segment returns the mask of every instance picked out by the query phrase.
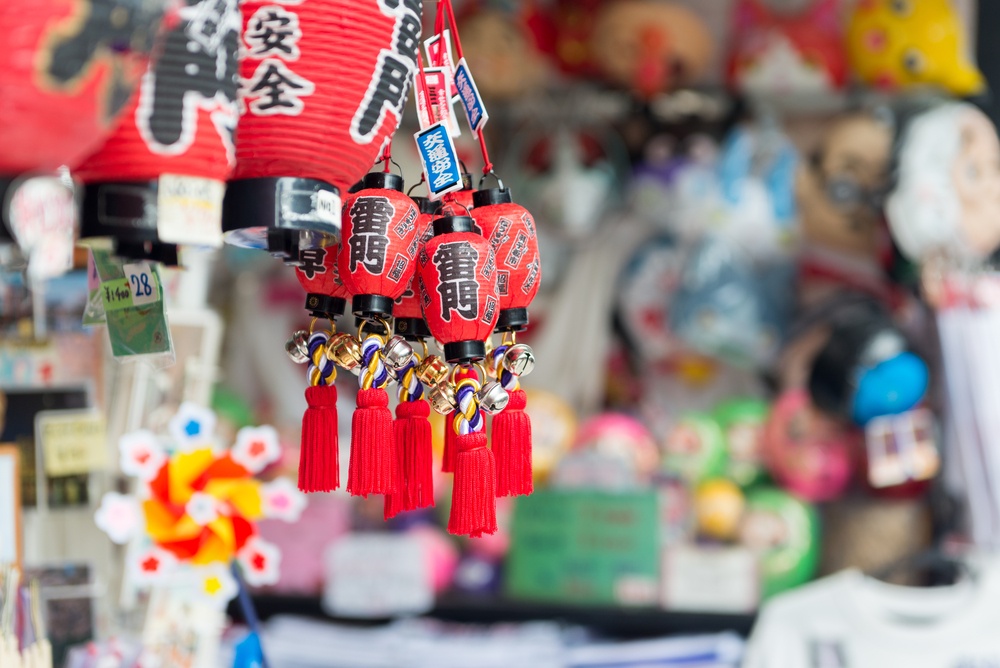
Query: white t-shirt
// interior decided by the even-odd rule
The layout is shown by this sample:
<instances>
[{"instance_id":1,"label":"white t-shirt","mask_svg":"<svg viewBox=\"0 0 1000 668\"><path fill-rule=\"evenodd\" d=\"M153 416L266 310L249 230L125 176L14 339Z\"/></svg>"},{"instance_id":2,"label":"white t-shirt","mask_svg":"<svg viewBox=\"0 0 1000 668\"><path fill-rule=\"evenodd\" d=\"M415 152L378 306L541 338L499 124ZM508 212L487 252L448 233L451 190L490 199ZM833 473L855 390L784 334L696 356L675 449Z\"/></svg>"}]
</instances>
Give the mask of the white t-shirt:
<instances>
[{"instance_id":1,"label":"white t-shirt","mask_svg":"<svg viewBox=\"0 0 1000 668\"><path fill-rule=\"evenodd\" d=\"M744 662L745 668L1000 668L1000 572L994 567L976 569L973 577L947 587L923 588L895 586L872 579L855 570L845 571L777 597L765 605L752 634Z\"/></svg>"}]
</instances>

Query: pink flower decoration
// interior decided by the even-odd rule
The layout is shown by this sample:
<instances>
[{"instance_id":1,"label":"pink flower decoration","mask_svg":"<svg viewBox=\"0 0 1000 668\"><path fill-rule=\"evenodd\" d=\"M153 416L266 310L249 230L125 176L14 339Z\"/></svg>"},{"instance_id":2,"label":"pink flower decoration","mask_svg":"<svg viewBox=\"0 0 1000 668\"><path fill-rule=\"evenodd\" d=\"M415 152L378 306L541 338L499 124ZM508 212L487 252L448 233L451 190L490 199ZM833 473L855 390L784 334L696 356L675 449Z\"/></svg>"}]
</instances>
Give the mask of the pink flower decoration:
<instances>
[{"instance_id":1,"label":"pink flower decoration","mask_svg":"<svg viewBox=\"0 0 1000 668\"><path fill-rule=\"evenodd\" d=\"M297 522L307 503L306 496L298 490L295 484L286 478L278 478L273 481L261 487L261 492L263 515L268 518L278 519L288 522Z\"/></svg>"}]
</instances>

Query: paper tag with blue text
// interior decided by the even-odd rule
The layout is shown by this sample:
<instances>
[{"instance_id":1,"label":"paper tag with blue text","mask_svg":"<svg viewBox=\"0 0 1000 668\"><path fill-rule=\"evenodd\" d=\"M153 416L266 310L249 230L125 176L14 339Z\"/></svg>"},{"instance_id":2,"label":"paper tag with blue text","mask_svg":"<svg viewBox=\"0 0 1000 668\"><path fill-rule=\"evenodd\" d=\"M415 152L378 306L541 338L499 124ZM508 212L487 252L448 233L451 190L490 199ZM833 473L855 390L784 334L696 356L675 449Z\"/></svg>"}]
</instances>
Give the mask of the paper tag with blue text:
<instances>
[{"instance_id":1,"label":"paper tag with blue text","mask_svg":"<svg viewBox=\"0 0 1000 668\"><path fill-rule=\"evenodd\" d=\"M470 127L475 134L488 122L489 116L465 58L461 58L457 66L454 79L460 100L465 111Z\"/></svg>"},{"instance_id":2,"label":"paper tag with blue text","mask_svg":"<svg viewBox=\"0 0 1000 668\"><path fill-rule=\"evenodd\" d=\"M414 135L423 168L426 175L430 199L437 200L447 193L463 189L463 184L460 164L452 138L445 123L439 122Z\"/></svg>"}]
</instances>

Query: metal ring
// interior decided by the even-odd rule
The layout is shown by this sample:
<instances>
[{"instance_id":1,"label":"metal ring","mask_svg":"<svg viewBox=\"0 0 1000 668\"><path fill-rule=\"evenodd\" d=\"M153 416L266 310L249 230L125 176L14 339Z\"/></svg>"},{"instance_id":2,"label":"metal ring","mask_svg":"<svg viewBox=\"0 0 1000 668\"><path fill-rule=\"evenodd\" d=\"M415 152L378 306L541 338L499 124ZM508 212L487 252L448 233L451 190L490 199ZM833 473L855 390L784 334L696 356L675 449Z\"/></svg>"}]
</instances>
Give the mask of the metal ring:
<instances>
[{"instance_id":1,"label":"metal ring","mask_svg":"<svg viewBox=\"0 0 1000 668\"><path fill-rule=\"evenodd\" d=\"M490 169L489 172L483 174L480 179L479 184L479 189L482 189L485 182L488 176L493 176L496 180L498 185L501 190L505 188L503 181L495 171L494 169Z\"/></svg>"},{"instance_id":2,"label":"metal ring","mask_svg":"<svg viewBox=\"0 0 1000 668\"><path fill-rule=\"evenodd\" d=\"M380 317L373 319L366 319L362 321L358 328L358 332L357 336L359 341L363 341L366 337L364 335L364 329L366 325L377 323L383 326L384 334L369 334L369 336L377 336L384 344L387 338L391 336L392 329L387 320Z\"/></svg>"}]
</instances>

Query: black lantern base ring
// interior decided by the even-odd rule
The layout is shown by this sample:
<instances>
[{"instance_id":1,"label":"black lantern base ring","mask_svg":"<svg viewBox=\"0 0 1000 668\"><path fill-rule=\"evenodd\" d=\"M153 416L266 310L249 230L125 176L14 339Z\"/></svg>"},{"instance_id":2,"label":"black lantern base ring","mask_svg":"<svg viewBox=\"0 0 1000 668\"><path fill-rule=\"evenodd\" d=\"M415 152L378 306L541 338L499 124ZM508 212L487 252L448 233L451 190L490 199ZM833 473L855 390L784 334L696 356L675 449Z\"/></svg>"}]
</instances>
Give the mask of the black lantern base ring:
<instances>
[{"instance_id":1,"label":"black lantern base ring","mask_svg":"<svg viewBox=\"0 0 1000 668\"><path fill-rule=\"evenodd\" d=\"M526 308L513 308L511 309L505 309L500 311L495 329L498 332L520 332L525 330L529 322L528 316L528 312Z\"/></svg>"},{"instance_id":2,"label":"black lantern base ring","mask_svg":"<svg viewBox=\"0 0 1000 668\"><path fill-rule=\"evenodd\" d=\"M342 298L333 296L315 293L308 293L306 297L305 308L310 314L313 317L331 320L339 316L344 314L346 306L346 300Z\"/></svg>"},{"instance_id":3,"label":"black lantern base ring","mask_svg":"<svg viewBox=\"0 0 1000 668\"><path fill-rule=\"evenodd\" d=\"M228 182L223 204L222 224L226 243L241 247L265 250L291 264L298 262L298 249L327 247L339 242L341 223L341 198L339 189L328 183L317 179L290 177L264 177L232 180Z\"/></svg>"},{"instance_id":4,"label":"black lantern base ring","mask_svg":"<svg viewBox=\"0 0 1000 668\"><path fill-rule=\"evenodd\" d=\"M381 295L355 295L352 300L352 313L360 318L369 319L387 318L391 317L394 303L394 299Z\"/></svg>"},{"instance_id":5,"label":"black lantern base ring","mask_svg":"<svg viewBox=\"0 0 1000 668\"><path fill-rule=\"evenodd\" d=\"M419 341L430 337L431 333L425 321L421 318L400 318L396 317L394 323L395 334L402 336L406 341Z\"/></svg>"},{"instance_id":6,"label":"black lantern base ring","mask_svg":"<svg viewBox=\"0 0 1000 668\"><path fill-rule=\"evenodd\" d=\"M450 363L457 364L464 364L482 361L486 355L486 347L485 342L470 340L449 343L445 343L443 347L445 359Z\"/></svg>"},{"instance_id":7,"label":"black lantern base ring","mask_svg":"<svg viewBox=\"0 0 1000 668\"><path fill-rule=\"evenodd\" d=\"M8 201L9 191L12 193L11 187L17 179L13 178L2 177L0 180L0 205L2 205L2 210L0 210L0 244L14 243L16 241L11 231L9 216L6 203Z\"/></svg>"},{"instance_id":8,"label":"black lantern base ring","mask_svg":"<svg viewBox=\"0 0 1000 668\"><path fill-rule=\"evenodd\" d=\"M114 241L114 254L127 259L157 261L169 266L178 265L178 250L176 245L160 242L157 232L158 210L158 182L154 180L129 182L102 182L86 184L83 189L80 239L110 238Z\"/></svg>"}]
</instances>

